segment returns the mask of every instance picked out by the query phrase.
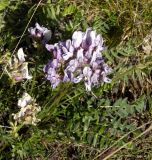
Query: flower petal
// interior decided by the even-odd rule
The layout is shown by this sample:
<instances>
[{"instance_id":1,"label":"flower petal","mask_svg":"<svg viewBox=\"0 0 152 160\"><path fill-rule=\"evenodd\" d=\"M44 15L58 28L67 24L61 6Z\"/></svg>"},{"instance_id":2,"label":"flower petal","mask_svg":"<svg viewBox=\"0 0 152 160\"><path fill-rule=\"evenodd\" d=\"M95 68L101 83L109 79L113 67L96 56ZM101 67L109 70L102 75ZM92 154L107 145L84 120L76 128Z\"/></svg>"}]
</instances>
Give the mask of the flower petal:
<instances>
[{"instance_id":1,"label":"flower petal","mask_svg":"<svg viewBox=\"0 0 152 160\"><path fill-rule=\"evenodd\" d=\"M62 55L62 56L65 61L69 59L69 58L73 56L73 53L69 52L66 53Z\"/></svg>"},{"instance_id":2,"label":"flower petal","mask_svg":"<svg viewBox=\"0 0 152 160\"><path fill-rule=\"evenodd\" d=\"M43 33L44 31L44 27L42 27L37 23L35 23L35 26L38 31Z\"/></svg>"},{"instance_id":3,"label":"flower petal","mask_svg":"<svg viewBox=\"0 0 152 160\"><path fill-rule=\"evenodd\" d=\"M21 107L25 107L27 105L32 102L32 98L28 93L24 93L22 97L22 99L21 97L18 101L18 106Z\"/></svg>"},{"instance_id":4,"label":"flower petal","mask_svg":"<svg viewBox=\"0 0 152 160\"><path fill-rule=\"evenodd\" d=\"M80 75L74 78L73 79L74 84L75 83L79 83L83 78L83 74L80 74Z\"/></svg>"},{"instance_id":5,"label":"flower petal","mask_svg":"<svg viewBox=\"0 0 152 160\"><path fill-rule=\"evenodd\" d=\"M91 43L91 47L95 47L96 43L95 45L96 35L96 31L91 31L90 33Z\"/></svg>"},{"instance_id":6,"label":"flower petal","mask_svg":"<svg viewBox=\"0 0 152 160\"><path fill-rule=\"evenodd\" d=\"M85 55L87 59L90 59L92 56L93 48L90 47L86 52Z\"/></svg>"},{"instance_id":7,"label":"flower petal","mask_svg":"<svg viewBox=\"0 0 152 160\"><path fill-rule=\"evenodd\" d=\"M48 42L51 38L52 37L52 33L51 30L46 29L45 31L44 29L43 36L44 41Z\"/></svg>"},{"instance_id":8,"label":"flower petal","mask_svg":"<svg viewBox=\"0 0 152 160\"><path fill-rule=\"evenodd\" d=\"M28 68L28 63L26 62L25 61L22 65L20 70L23 78L26 79L31 79L33 77L29 75Z\"/></svg>"},{"instance_id":9,"label":"flower petal","mask_svg":"<svg viewBox=\"0 0 152 160\"><path fill-rule=\"evenodd\" d=\"M68 50L69 51L71 44L71 40L67 39L69 40L66 40L66 47Z\"/></svg>"},{"instance_id":10,"label":"flower petal","mask_svg":"<svg viewBox=\"0 0 152 160\"><path fill-rule=\"evenodd\" d=\"M45 47L49 52L53 50L54 49L54 45L46 44L45 43Z\"/></svg>"},{"instance_id":11,"label":"flower petal","mask_svg":"<svg viewBox=\"0 0 152 160\"><path fill-rule=\"evenodd\" d=\"M80 46L81 42L82 44L82 39L83 33L80 31L75 31L73 34L72 39L72 43L75 48L81 47Z\"/></svg>"},{"instance_id":12,"label":"flower petal","mask_svg":"<svg viewBox=\"0 0 152 160\"><path fill-rule=\"evenodd\" d=\"M28 31L31 35L31 36L35 37L36 35L36 29L32 27L31 26L28 30Z\"/></svg>"},{"instance_id":13,"label":"flower petal","mask_svg":"<svg viewBox=\"0 0 152 160\"><path fill-rule=\"evenodd\" d=\"M61 81L60 79L56 77L52 77L50 80L51 84L53 89L57 87Z\"/></svg>"},{"instance_id":14,"label":"flower petal","mask_svg":"<svg viewBox=\"0 0 152 160\"><path fill-rule=\"evenodd\" d=\"M107 83L111 83L111 79L110 79L106 77L106 73L105 72L101 72L101 74L103 81Z\"/></svg>"},{"instance_id":15,"label":"flower petal","mask_svg":"<svg viewBox=\"0 0 152 160\"><path fill-rule=\"evenodd\" d=\"M77 69L78 65L79 65L77 60L75 59L73 60L71 60L68 64L66 68L66 70L71 71L69 72L73 72Z\"/></svg>"},{"instance_id":16,"label":"flower petal","mask_svg":"<svg viewBox=\"0 0 152 160\"><path fill-rule=\"evenodd\" d=\"M100 75L96 73L94 73L91 78L91 83L94 83L92 84L97 85L99 82L99 77Z\"/></svg>"},{"instance_id":17,"label":"flower petal","mask_svg":"<svg viewBox=\"0 0 152 160\"><path fill-rule=\"evenodd\" d=\"M64 81L73 81L74 76L73 73L68 70L65 70L64 72L65 74L63 80Z\"/></svg>"},{"instance_id":18,"label":"flower petal","mask_svg":"<svg viewBox=\"0 0 152 160\"><path fill-rule=\"evenodd\" d=\"M81 64L83 61L84 57L83 53L83 49L81 47L77 52L77 59Z\"/></svg>"},{"instance_id":19,"label":"flower petal","mask_svg":"<svg viewBox=\"0 0 152 160\"><path fill-rule=\"evenodd\" d=\"M92 63L96 61L97 56L97 52L95 51L94 50L93 55L91 59L90 63L92 66Z\"/></svg>"},{"instance_id":20,"label":"flower petal","mask_svg":"<svg viewBox=\"0 0 152 160\"><path fill-rule=\"evenodd\" d=\"M86 92L87 91L91 91L91 81L89 80L90 81L85 81Z\"/></svg>"},{"instance_id":21,"label":"flower petal","mask_svg":"<svg viewBox=\"0 0 152 160\"><path fill-rule=\"evenodd\" d=\"M87 67L84 67L83 72L84 78L85 76L88 80L91 76L92 75L92 71L91 68L86 66Z\"/></svg>"},{"instance_id":22,"label":"flower petal","mask_svg":"<svg viewBox=\"0 0 152 160\"><path fill-rule=\"evenodd\" d=\"M86 31L85 35L83 37L82 44L82 48L86 50L88 50L91 44L92 44L92 40L90 34L92 29L90 28L89 27Z\"/></svg>"},{"instance_id":23,"label":"flower petal","mask_svg":"<svg viewBox=\"0 0 152 160\"><path fill-rule=\"evenodd\" d=\"M23 48L20 48L17 53L17 57L18 55L19 62L23 63L25 60L25 55L23 51Z\"/></svg>"}]
</instances>

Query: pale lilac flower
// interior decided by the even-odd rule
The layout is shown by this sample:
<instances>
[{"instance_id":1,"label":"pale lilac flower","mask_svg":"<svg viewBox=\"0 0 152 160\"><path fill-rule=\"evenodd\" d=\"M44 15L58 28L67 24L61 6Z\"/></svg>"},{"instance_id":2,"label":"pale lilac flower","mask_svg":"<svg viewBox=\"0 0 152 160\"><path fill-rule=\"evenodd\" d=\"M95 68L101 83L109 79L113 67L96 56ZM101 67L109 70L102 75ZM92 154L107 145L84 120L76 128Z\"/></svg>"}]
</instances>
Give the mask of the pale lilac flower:
<instances>
[{"instance_id":1,"label":"pale lilac flower","mask_svg":"<svg viewBox=\"0 0 152 160\"><path fill-rule=\"evenodd\" d=\"M53 59L55 60L49 61L49 63L45 66L44 67L44 72L47 72L46 78L51 82L52 88L54 88L61 82L59 74L56 72L56 70L59 66L58 62L57 64L58 60L57 59Z\"/></svg>"},{"instance_id":2,"label":"pale lilac flower","mask_svg":"<svg viewBox=\"0 0 152 160\"><path fill-rule=\"evenodd\" d=\"M92 86L96 86L103 82L105 82L110 83L110 79L106 77L111 71L110 67L105 63L103 58L101 52L104 48L103 45L103 41L102 37L90 28L88 28L85 33L80 31L77 31L73 33L72 40L69 39L64 42L60 42L53 45L46 44L45 46L47 50L53 53L53 59L50 61L48 63L44 68L44 72L46 73L46 78L50 81L53 88L54 88L59 85L61 81L67 82L78 83L82 81L84 81L85 86L87 91L91 91L92 87Z\"/></svg>"},{"instance_id":3,"label":"pale lilac flower","mask_svg":"<svg viewBox=\"0 0 152 160\"><path fill-rule=\"evenodd\" d=\"M60 78L61 77L57 74L55 74L47 78L50 80L50 81L52 85L52 87L53 89L57 87L61 81Z\"/></svg>"},{"instance_id":4,"label":"pale lilac flower","mask_svg":"<svg viewBox=\"0 0 152 160\"><path fill-rule=\"evenodd\" d=\"M80 45L82 42L83 33L80 31L75 31L73 34L72 39L72 43L74 47L75 48L81 47L80 46Z\"/></svg>"},{"instance_id":5,"label":"pale lilac flower","mask_svg":"<svg viewBox=\"0 0 152 160\"><path fill-rule=\"evenodd\" d=\"M109 68L109 66L107 64L103 63L102 69L103 68L105 74L107 74L113 71L111 70L113 69Z\"/></svg>"},{"instance_id":6,"label":"pale lilac flower","mask_svg":"<svg viewBox=\"0 0 152 160\"><path fill-rule=\"evenodd\" d=\"M105 72L101 72L102 80L107 83L111 83L111 79L110 79L107 77Z\"/></svg>"},{"instance_id":7,"label":"pale lilac flower","mask_svg":"<svg viewBox=\"0 0 152 160\"><path fill-rule=\"evenodd\" d=\"M86 79L90 79L91 75L92 75L92 71L90 67L84 67L83 72L83 74Z\"/></svg>"},{"instance_id":8,"label":"pale lilac flower","mask_svg":"<svg viewBox=\"0 0 152 160\"><path fill-rule=\"evenodd\" d=\"M90 34L92 29L90 28L89 27L86 31L86 32L83 37L82 44L82 48L86 50L88 50L92 43L92 40Z\"/></svg>"},{"instance_id":9,"label":"pale lilac flower","mask_svg":"<svg viewBox=\"0 0 152 160\"><path fill-rule=\"evenodd\" d=\"M79 63L83 63L84 56L83 53L83 49L81 47L77 52L77 59Z\"/></svg>"},{"instance_id":10,"label":"pale lilac flower","mask_svg":"<svg viewBox=\"0 0 152 160\"><path fill-rule=\"evenodd\" d=\"M74 46L72 44L71 40L67 40L66 43L66 48L67 48L69 52L73 53L74 51Z\"/></svg>"},{"instance_id":11,"label":"pale lilac flower","mask_svg":"<svg viewBox=\"0 0 152 160\"><path fill-rule=\"evenodd\" d=\"M95 41L94 40L95 45L99 51L99 52L103 50L104 49L103 44L103 40L100 35L97 35Z\"/></svg>"},{"instance_id":12,"label":"pale lilac flower","mask_svg":"<svg viewBox=\"0 0 152 160\"><path fill-rule=\"evenodd\" d=\"M90 59L92 56L93 48L90 47L85 53L85 57L88 59Z\"/></svg>"},{"instance_id":13,"label":"pale lilac flower","mask_svg":"<svg viewBox=\"0 0 152 160\"><path fill-rule=\"evenodd\" d=\"M96 61L97 55L97 51L93 51L92 57L90 63L92 66L92 63Z\"/></svg>"},{"instance_id":14,"label":"pale lilac flower","mask_svg":"<svg viewBox=\"0 0 152 160\"><path fill-rule=\"evenodd\" d=\"M67 52L62 55L62 56L65 61L72 57L73 57L73 53L69 52Z\"/></svg>"},{"instance_id":15,"label":"pale lilac flower","mask_svg":"<svg viewBox=\"0 0 152 160\"><path fill-rule=\"evenodd\" d=\"M54 50L54 45L46 44L45 43L45 47L50 53L50 51Z\"/></svg>"},{"instance_id":16,"label":"pale lilac flower","mask_svg":"<svg viewBox=\"0 0 152 160\"><path fill-rule=\"evenodd\" d=\"M84 75L82 74L78 75L77 77L73 78L73 81L71 82L78 83L83 79Z\"/></svg>"},{"instance_id":17,"label":"pale lilac flower","mask_svg":"<svg viewBox=\"0 0 152 160\"><path fill-rule=\"evenodd\" d=\"M98 85L99 83L100 74L100 70L99 69L95 70L96 71L92 74L91 79L91 83L95 85Z\"/></svg>"},{"instance_id":18,"label":"pale lilac flower","mask_svg":"<svg viewBox=\"0 0 152 160\"><path fill-rule=\"evenodd\" d=\"M97 46L95 42L96 40L96 31L92 31L90 32L91 42L91 46L90 47L92 48Z\"/></svg>"},{"instance_id":19,"label":"pale lilac flower","mask_svg":"<svg viewBox=\"0 0 152 160\"><path fill-rule=\"evenodd\" d=\"M93 61L91 65L93 70L96 70L99 66L97 62L95 60L94 63Z\"/></svg>"},{"instance_id":20,"label":"pale lilac flower","mask_svg":"<svg viewBox=\"0 0 152 160\"><path fill-rule=\"evenodd\" d=\"M64 74L63 81L67 82L71 81L72 82L74 77L73 73L67 70L64 70Z\"/></svg>"},{"instance_id":21,"label":"pale lilac flower","mask_svg":"<svg viewBox=\"0 0 152 160\"><path fill-rule=\"evenodd\" d=\"M46 28L42 26L41 26L37 23L36 23L34 28L32 27L31 26L28 30L31 35L32 36L36 38L40 38L42 40L42 44L43 42L44 44L50 40L52 35L52 34L51 30L49 30Z\"/></svg>"},{"instance_id":22,"label":"pale lilac flower","mask_svg":"<svg viewBox=\"0 0 152 160\"><path fill-rule=\"evenodd\" d=\"M64 74L63 81L65 82L69 82L70 80L71 75L68 75L72 73L67 70L64 70Z\"/></svg>"},{"instance_id":23,"label":"pale lilac flower","mask_svg":"<svg viewBox=\"0 0 152 160\"><path fill-rule=\"evenodd\" d=\"M59 61L61 61L63 59L62 56L62 51L60 47L59 48L58 44L55 44L55 47L53 51L54 57L55 58Z\"/></svg>"},{"instance_id":24,"label":"pale lilac flower","mask_svg":"<svg viewBox=\"0 0 152 160\"><path fill-rule=\"evenodd\" d=\"M69 62L67 68L66 66L66 70L71 71L69 72L74 72L77 68L79 64L77 60L78 59L74 59Z\"/></svg>"},{"instance_id":25,"label":"pale lilac flower","mask_svg":"<svg viewBox=\"0 0 152 160\"><path fill-rule=\"evenodd\" d=\"M90 67L85 67L83 70L84 79L86 88L87 91L91 91L91 87L92 85L91 81L92 71Z\"/></svg>"}]
</instances>

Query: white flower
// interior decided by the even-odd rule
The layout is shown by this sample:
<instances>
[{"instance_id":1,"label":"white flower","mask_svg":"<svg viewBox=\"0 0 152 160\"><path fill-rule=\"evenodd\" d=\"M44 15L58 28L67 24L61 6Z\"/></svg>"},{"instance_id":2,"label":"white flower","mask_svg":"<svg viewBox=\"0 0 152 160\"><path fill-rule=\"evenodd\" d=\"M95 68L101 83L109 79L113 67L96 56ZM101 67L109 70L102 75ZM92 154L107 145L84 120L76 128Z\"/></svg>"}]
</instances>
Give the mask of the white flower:
<instances>
[{"instance_id":1,"label":"white flower","mask_svg":"<svg viewBox=\"0 0 152 160\"><path fill-rule=\"evenodd\" d=\"M28 68L28 63L26 62L24 63L23 63L20 70L22 75L23 79L31 79L33 77L29 75Z\"/></svg>"},{"instance_id":2,"label":"white flower","mask_svg":"<svg viewBox=\"0 0 152 160\"><path fill-rule=\"evenodd\" d=\"M30 124L37 125L35 124L41 120L39 119L38 118L37 120L36 115L41 109L35 102L35 101L28 93L24 93L22 97L22 99L21 97L18 101L18 105L20 108L19 112L15 113L17 114L12 114L15 121L21 123L26 124Z\"/></svg>"},{"instance_id":3,"label":"white flower","mask_svg":"<svg viewBox=\"0 0 152 160\"><path fill-rule=\"evenodd\" d=\"M25 60L25 55L23 51L23 48L20 48L17 53L18 59L20 63L23 63Z\"/></svg>"},{"instance_id":4,"label":"white flower","mask_svg":"<svg viewBox=\"0 0 152 160\"><path fill-rule=\"evenodd\" d=\"M30 79L33 77L29 75L28 67L28 63L26 62L25 61L25 55L23 51L23 48L20 48L17 53L17 55L13 55L8 62L9 66L8 67L8 71L10 75L11 78L17 82L19 82L25 79Z\"/></svg>"},{"instance_id":5,"label":"white flower","mask_svg":"<svg viewBox=\"0 0 152 160\"><path fill-rule=\"evenodd\" d=\"M21 97L18 101L18 106L20 107L24 107L31 103L32 102L32 98L28 93L24 93L22 97L22 99Z\"/></svg>"}]
</instances>

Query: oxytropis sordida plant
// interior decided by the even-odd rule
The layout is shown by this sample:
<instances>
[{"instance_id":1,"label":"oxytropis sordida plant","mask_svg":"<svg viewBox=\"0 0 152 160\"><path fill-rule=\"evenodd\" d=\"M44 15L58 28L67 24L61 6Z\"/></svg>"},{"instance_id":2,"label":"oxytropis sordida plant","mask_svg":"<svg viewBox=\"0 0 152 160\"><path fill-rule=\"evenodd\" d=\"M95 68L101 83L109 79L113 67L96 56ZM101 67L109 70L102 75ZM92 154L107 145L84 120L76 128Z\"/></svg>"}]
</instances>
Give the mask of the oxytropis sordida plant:
<instances>
[{"instance_id":1,"label":"oxytropis sordida plant","mask_svg":"<svg viewBox=\"0 0 152 160\"><path fill-rule=\"evenodd\" d=\"M61 82L67 82L78 83L82 81L84 81L85 86L87 91L91 91L92 86L94 86L98 85L103 82L107 82L108 83L112 81L106 76L111 72L111 68L105 63L101 53L104 49L103 42L103 38L93 30L90 28L87 29L86 32L79 31L75 31L72 36L72 39L69 39L63 42L59 42L54 44L48 44L49 39L50 41L51 35L51 31L44 27L42 27L37 23L36 23L34 28L29 28L29 32L33 37L41 39L47 50L53 54L53 58L45 65L43 70L46 74L46 78L50 81L53 88L57 87L60 83Z\"/></svg>"}]
</instances>

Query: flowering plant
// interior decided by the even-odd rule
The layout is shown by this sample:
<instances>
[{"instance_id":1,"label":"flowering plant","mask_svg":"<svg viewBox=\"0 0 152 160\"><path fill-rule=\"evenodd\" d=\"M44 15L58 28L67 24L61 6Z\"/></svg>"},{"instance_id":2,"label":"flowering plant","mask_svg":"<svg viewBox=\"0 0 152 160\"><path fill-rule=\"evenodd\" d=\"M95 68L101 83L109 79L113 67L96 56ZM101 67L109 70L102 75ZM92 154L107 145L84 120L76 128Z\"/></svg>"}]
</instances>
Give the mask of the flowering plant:
<instances>
[{"instance_id":1,"label":"flowering plant","mask_svg":"<svg viewBox=\"0 0 152 160\"><path fill-rule=\"evenodd\" d=\"M8 63L7 72L11 78L12 79L16 82L19 82L25 79L30 79L33 77L29 75L28 66L28 62L25 61L25 55L23 51L23 48L20 48L17 53L17 55L13 55L9 60Z\"/></svg>"},{"instance_id":2,"label":"flowering plant","mask_svg":"<svg viewBox=\"0 0 152 160\"><path fill-rule=\"evenodd\" d=\"M103 40L101 36L96 34L96 31L94 31L90 28L88 28L85 33L81 32L82 31L77 31L73 33L72 40L66 40L66 42L60 42L53 45L45 44L47 45L45 45L48 51L53 52L53 59L49 61L47 65L44 67L44 71L47 75L47 79L51 82L53 88L54 88L62 81L66 81L64 82L70 81L74 83L79 83L80 81L84 81L86 89L86 90L91 91L92 86L98 85L99 83L104 82L110 82L110 79L107 78L107 74L110 73L111 69L109 67L104 61L103 56L102 58L101 51L104 49L103 44Z\"/></svg>"},{"instance_id":3,"label":"flowering plant","mask_svg":"<svg viewBox=\"0 0 152 160\"><path fill-rule=\"evenodd\" d=\"M32 27L31 26L28 30L32 37L34 37L34 38L42 40L42 42L43 44L47 42L51 39L52 34L51 30L49 30L46 28L42 26L41 26L37 23L36 23L34 28Z\"/></svg>"},{"instance_id":4,"label":"flowering plant","mask_svg":"<svg viewBox=\"0 0 152 160\"><path fill-rule=\"evenodd\" d=\"M103 38L93 30L91 29L93 28L88 28L85 32L79 31L75 31L72 36L72 40L69 39L64 42L59 42L52 45L53 44L47 44L47 41L45 40L46 43L44 43L46 48L49 52L53 53L53 58L45 65L44 69L43 69L46 74L46 78L50 81L53 88L57 87L60 83L61 82L67 82L78 83L82 81L84 81L85 86L87 91L91 91L92 86L94 86L98 85L103 82L111 83L110 82L112 81L106 76L111 72L111 68L105 63L101 53L104 49L103 44ZM46 28L42 27L37 27L37 23L36 22L36 27L29 30L29 31L33 36L37 36L40 34L43 41L46 39L44 34L43 33L45 32ZM34 31L38 30L39 32L37 33Z\"/></svg>"},{"instance_id":5,"label":"flowering plant","mask_svg":"<svg viewBox=\"0 0 152 160\"><path fill-rule=\"evenodd\" d=\"M35 102L35 101L28 93L24 93L22 97L22 99L21 97L18 101L18 107L20 107L20 111L18 113L14 114L13 113L13 117L15 121L20 123L20 122L24 124L30 124L37 125L35 124L41 120L36 118L36 114L40 111L41 111L41 108L38 106L37 105Z\"/></svg>"}]
</instances>

